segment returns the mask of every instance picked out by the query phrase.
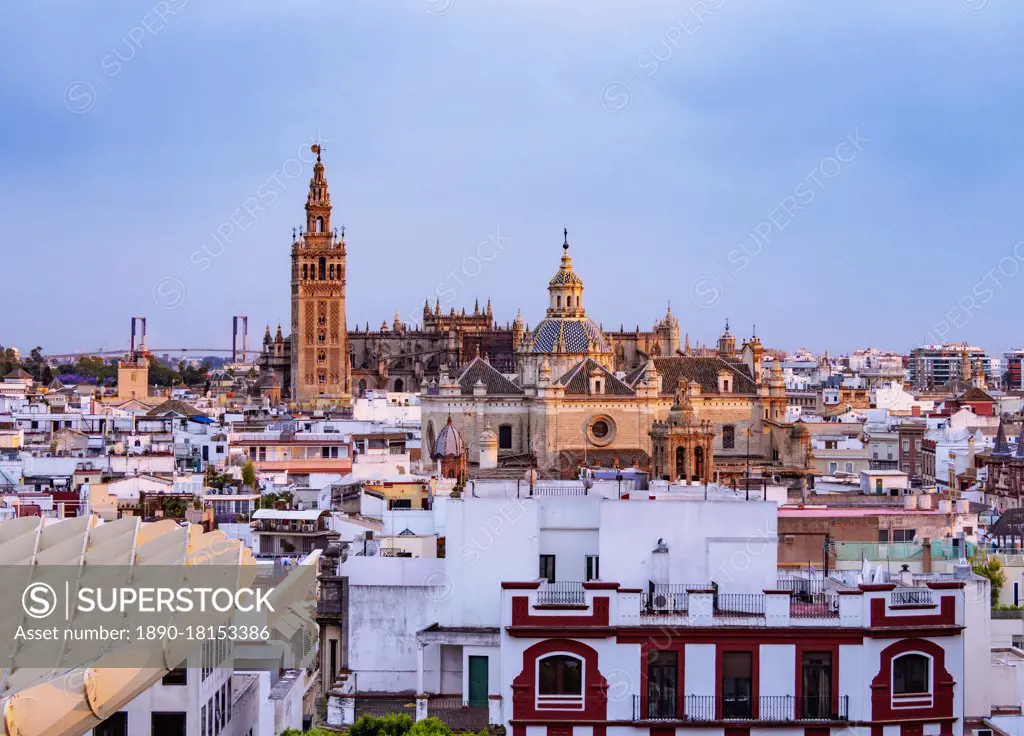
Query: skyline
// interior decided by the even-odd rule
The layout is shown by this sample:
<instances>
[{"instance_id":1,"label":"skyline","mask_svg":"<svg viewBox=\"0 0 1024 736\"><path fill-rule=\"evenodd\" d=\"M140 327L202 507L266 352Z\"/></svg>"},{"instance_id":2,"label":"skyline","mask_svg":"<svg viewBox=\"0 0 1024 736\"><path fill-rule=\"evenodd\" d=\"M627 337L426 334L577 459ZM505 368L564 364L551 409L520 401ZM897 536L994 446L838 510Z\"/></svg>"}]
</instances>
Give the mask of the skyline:
<instances>
[{"instance_id":1,"label":"skyline","mask_svg":"<svg viewBox=\"0 0 1024 736\"><path fill-rule=\"evenodd\" d=\"M128 317L146 314L153 346L228 345L231 314L248 314L256 347L265 323L288 330L288 251L311 171L310 143L321 138L336 223L347 225L349 326L417 319L426 296L458 309L491 299L497 320L511 321L519 308L532 326L544 315L547 282L556 267L565 226L591 318L610 329L651 326L669 303L692 342L713 343L728 316L738 337L757 331L771 347L840 353L870 345L901 351L942 338L982 345L994 353L1016 346L1012 293L1024 253L1023 232L1011 216L1022 156L1011 128L1022 83L1011 74L1022 53L1008 40L1022 9L980 0L870 10L808 7L786 15L723 0L692 4L648 3L626 17L610 2L598 2L584 19L567 3L496 8L465 0L410 2L384 11L365 1L340 8L256 3L244 19L179 0L115 4L100 15L47 2L8 11L27 31L5 43L0 84L23 115L3 121L2 193L13 243L38 244L8 249L8 299L34 305L0 334L0 343L55 352L126 346ZM41 28L83 32L56 48L41 43ZM337 43L321 43L303 11L316 7L316 26ZM254 198L263 209L231 222Z\"/></svg>"}]
</instances>

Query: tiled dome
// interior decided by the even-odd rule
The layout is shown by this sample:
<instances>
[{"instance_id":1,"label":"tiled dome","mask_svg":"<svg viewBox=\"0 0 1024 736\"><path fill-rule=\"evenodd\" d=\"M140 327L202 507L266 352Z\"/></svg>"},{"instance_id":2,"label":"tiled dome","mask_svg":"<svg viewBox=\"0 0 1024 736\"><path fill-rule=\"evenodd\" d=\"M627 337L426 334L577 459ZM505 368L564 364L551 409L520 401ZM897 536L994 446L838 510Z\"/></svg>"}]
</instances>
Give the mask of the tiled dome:
<instances>
[{"instance_id":1,"label":"tiled dome","mask_svg":"<svg viewBox=\"0 0 1024 736\"><path fill-rule=\"evenodd\" d=\"M530 351L534 353L553 353L560 352L582 354L595 352L600 353L609 353L611 349L605 337L599 328L593 321L586 317L566 318L549 317L542 320L533 333Z\"/></svg>"},{"instance_id":2,"label":"tiled dome","mask_svg":"<svg viewBox=\"0 0 1024 736\"><path fill-rule=\"evenodd\" d=\"M461 457L465 452L465 444L460 434L453 424L449 415L447 422L438 435L433 450L431 457L435 459L441 457Z\"/></svg>"}]
</instances>

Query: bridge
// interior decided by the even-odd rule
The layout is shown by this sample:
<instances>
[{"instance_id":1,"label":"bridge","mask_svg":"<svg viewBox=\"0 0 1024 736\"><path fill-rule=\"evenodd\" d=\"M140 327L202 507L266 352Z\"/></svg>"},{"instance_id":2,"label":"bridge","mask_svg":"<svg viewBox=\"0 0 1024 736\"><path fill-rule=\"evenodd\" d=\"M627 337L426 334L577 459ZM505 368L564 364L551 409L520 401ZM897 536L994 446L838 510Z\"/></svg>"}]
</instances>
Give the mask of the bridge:
<instances>
[{"instance_id":1,"label":"bridge","mask_svg":"<svg viewBox=\"0 0 1024 736\"><path fill-rule=\"evenodd\" d=\"M80 358L97 356L106 358L117 357L126 357L131 353L128 347L121 350L107 350L72 352L50 353L44 353L43 357L48 361L65 362L76 360ZM191 353L204 355L221 353L233 354L232 348L217 348L183 347L165 348L156 347L148 349L152 355L159 355L164 353L173 354Z\"/></svg>"}]
</instances>

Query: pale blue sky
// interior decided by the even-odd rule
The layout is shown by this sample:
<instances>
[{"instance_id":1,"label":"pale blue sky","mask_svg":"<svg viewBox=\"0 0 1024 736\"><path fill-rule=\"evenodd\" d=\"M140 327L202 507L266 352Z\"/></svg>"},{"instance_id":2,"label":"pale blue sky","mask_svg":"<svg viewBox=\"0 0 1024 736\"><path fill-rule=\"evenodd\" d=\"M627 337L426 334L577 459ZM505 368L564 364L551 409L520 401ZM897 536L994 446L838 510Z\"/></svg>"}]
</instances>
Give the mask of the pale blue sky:
<instances>
[{"instance_id":1,"label":"pale blue sky","mask_svg":"<svg viewBox=\"0 0 1024 736\"><path fill-rule=\"evenodd\" d=\"M417 314L427 293L458 307L491 297L497 318L511 321L518 307L532 324L544 314L547 281L557 267L563 224L568 226L575 266L585 281L588 312L607 327L651 325L669 301L692 341L713 342L727 316L742 336L753 324L772 347L846 350L870 344L904 350L925 339L967 339L997 351L1024 341L1018 329L1024 225L1020 218L1023 5L1005 0L902 0L898 3L722 0L668 2L439 0L209 3L187 0L75 4L40 0L6 7L0 35L0 84L6 111L0 119L0 195L4 217L7 315L0 342L50 351L124 346L131 314L147 315L152 346L227 346L231 314L248 313L255 343L266 322L288 324L290 228L300 225L309 174L308 140L321 134L337 224L348 225L349 324ZM223 251L213 237L234 215L238 226ZM251 218L243 208L257 195L266 208ZM500 234L502 250L479 245Z\"/></svg>"}]
</instances>

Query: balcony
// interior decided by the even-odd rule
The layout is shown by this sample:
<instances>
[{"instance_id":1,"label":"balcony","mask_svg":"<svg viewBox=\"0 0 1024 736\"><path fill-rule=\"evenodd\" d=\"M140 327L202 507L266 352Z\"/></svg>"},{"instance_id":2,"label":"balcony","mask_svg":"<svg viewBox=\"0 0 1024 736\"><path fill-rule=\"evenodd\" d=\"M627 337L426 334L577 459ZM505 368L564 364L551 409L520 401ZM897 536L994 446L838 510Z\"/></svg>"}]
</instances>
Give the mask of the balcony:
<instances>
[{"instance_id":1,"label":"balcony","mask_svg":"<svg viewBox=\"0 0 1024 736\"><path fill-rule=\"evenodd\" d=\"M327 529L323 523L319 522L305 522L264 520L253 521L252 528L255 533L296 534L319 534L326 533Z\"/></svg>"},{"instance_id":2,"label":"balcony","mask_svg":"<svg viewBox=\"0 0 1024 736\"><path fill-rule=\"evenodd\" d=\"M640 695L633 695L633 721L644 722L731 723L736 721L758 723L828 723L849 721L849 696L843 695L834 700L829 696L798 697L794 696L726 697L687 695L679 704L675 691L661 693L647 702L644 709Z\"/></svg>"},{"instance_id":3,"label":"balcony","mask_svg":"<svg viewBox=\"0 0 1024 736\"><path fill-rule=\"evenodd\" d=\"M585 590L581 582L560 581L552 583L543 581L537 593L537 606L574 606L585 607L587 603Z\"/></svg>"}]
</instances>

